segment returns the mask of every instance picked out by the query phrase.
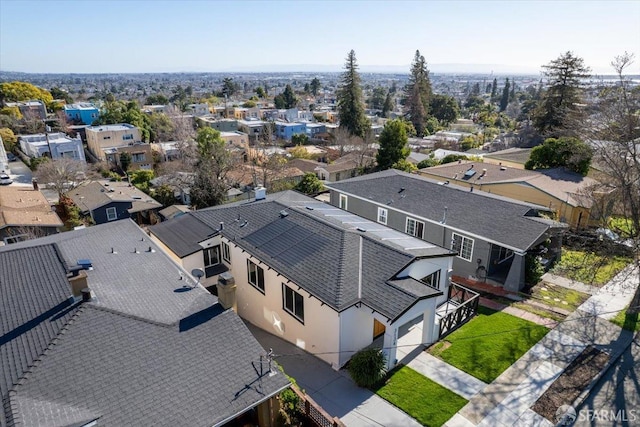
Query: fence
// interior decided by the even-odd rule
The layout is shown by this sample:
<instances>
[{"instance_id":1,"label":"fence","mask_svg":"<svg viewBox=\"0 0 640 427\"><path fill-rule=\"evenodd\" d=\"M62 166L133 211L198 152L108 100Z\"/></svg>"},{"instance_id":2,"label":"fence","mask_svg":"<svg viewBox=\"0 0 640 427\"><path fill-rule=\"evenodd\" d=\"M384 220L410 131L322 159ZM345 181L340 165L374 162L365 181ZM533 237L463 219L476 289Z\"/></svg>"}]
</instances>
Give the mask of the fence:
<instances>
[{"instance_id":1,"label":"fence","mask_svg":"<svg viewBox=\"0 0 640 427\"><path fill-rule=\"evenodd\" d=\"M310 397L301 391L294 385L290 387L300 399L299 405L298 409L302 412L309 421L311 426L320 427L347 427L336 417L332 417Z\"/></svg>"},{"instance_id":2,"label":"fence","mask_svg":"<svg viewBox=\"0 0 640 427\"><path fill-rule=\"evenodd\" d=\"M455 303L457 308L446 314L440 319L439 330L439 340L452 332L472 318L477 312L479 300L479 294L452 281L449 287L447 304Z\"/></svg>"}]
</instances>

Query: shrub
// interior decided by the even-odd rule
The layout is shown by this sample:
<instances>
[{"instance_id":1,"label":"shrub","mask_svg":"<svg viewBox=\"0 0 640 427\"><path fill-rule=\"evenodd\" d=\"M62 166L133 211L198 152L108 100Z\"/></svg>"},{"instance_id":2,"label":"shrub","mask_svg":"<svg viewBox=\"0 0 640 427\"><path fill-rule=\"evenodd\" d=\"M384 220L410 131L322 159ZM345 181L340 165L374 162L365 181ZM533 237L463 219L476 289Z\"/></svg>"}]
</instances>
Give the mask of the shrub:
<instances>
[{"instance_id":1,"label":"shrub","mask_svg":"<svg viewBox=\"0 0 640 427\"><path fill-rule=\"evenodd\" d=\"M358 386L363 387L372 387L382 380L386 373L386 362L385 357L380 349L372 348L367 348L356 353L350 360L348 370L351 377Z\"/></svg>"}]
</instances>

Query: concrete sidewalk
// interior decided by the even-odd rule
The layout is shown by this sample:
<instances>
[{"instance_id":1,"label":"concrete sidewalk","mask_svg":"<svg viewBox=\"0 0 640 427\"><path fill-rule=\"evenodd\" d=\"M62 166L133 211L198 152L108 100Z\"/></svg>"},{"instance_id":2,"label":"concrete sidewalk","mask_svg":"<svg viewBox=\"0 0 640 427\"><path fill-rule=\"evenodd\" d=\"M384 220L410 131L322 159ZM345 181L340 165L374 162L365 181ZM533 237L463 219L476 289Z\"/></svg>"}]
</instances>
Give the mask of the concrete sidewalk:
<instances>
[{"instance_id":1,"label":"concrete sidewalk","mask_svg":"<svg viewBox=\"0 0 640 427\"><path fill-rule=\"evenodd\" d=\"M300 387L305 392L328 413L332 416L337 416L347 427L365 427L378 426L401 427L421 427L420 423L405 413L370 391L356 386L345 371L335 371L326 363L296 346L276 336L245 322L248 327L257 340L266 350L273 349L277 363L281 365L286 373L295 379Z\"/></svg>"},{"instance_id":2,"label":"concrete sidewalk","mask_svg":"<svg viewBox=\"0 0 640 427\"><path fill-rule=\"evenodd\" d=\"M548 272L542 276L542 280L562 287L591 295L595 294L601 289L596 286L590 285L577 281L560 276L554 275Z\"/></svg>"},{"instance_id":3,"label":"concrete sidewalk","mask_svg":"<svg viewBox=\"0 0 640 427\"><path fill-rule=\"evenodd\" d=\"M638 269L632 266L623 269L623 270L578 308L580 310L608 320L613 318L617 315L619 311L623 310L630 304L638 284Z\"/></svg>"}]
</instances>

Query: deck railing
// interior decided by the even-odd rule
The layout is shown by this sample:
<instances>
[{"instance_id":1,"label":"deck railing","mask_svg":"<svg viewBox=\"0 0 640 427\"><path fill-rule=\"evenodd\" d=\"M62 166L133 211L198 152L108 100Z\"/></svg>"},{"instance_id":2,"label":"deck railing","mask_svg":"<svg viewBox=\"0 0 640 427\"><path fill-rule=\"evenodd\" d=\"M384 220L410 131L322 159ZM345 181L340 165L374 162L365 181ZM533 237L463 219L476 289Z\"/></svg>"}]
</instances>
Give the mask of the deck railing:
<instances>
[{"instance_id":1,"label":"deck railing","mask_svg":"<svg viewBox=\"0 0 640 427\"><path fill-rule=\"evenodd\" d=\"M451 282L449 287L447 304L453 301L456 305L454 310L445 314L440 320L439 329L439 340L452 332L472 318L477 312L479 300L479 294L455 282Z\"/></svg>"}]
</instances>

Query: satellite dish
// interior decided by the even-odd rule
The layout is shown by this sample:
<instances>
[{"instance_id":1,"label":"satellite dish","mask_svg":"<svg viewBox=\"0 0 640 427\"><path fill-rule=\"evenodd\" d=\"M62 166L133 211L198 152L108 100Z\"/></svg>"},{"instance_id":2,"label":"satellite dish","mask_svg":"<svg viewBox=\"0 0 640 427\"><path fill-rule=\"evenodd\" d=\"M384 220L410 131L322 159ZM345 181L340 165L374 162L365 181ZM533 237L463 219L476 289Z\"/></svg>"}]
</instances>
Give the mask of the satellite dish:
<instances>
[{"instance_id":1,"label":"satellite dish","mask_svg":"<svg viewBox=\"0 0 640 427\"><path fill-rule=\"evenodd\" d=\"M276 331L277 332L281 335L284 335L285 329L285 327L280 318L278 314L274 312L272 312L273 326Z\"/></svg>"},{"instance_id":2,"label":"satellite dish","mask_svg":"<svg viewBox=\"0 0 640 427\"><path fill-rule=\"evenodd\" d=\"M196 268L191 270L191 275L197 278L197 282L195 283L193 287L195 288L199 283L201 278L205 275L205 273L202 269Z\"/></svg>"}]
</instances>

